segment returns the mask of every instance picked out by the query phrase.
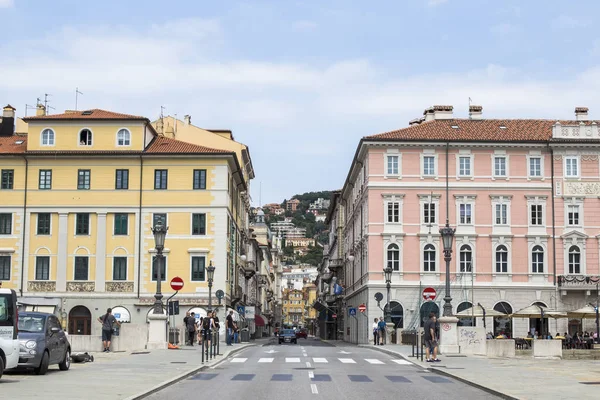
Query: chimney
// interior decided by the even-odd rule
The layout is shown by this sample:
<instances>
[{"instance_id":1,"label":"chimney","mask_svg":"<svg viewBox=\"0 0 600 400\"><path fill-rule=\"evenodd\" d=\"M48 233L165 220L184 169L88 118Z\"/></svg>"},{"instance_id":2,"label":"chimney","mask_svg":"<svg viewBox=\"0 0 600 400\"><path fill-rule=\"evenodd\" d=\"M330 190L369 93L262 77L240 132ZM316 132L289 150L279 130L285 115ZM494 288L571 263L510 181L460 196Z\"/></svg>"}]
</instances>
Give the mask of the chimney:
<instances>
[{"instance_id":1,"label":"chimney","mask_svg":"<svg viewBox=\"0 0 600 400\"><path fill-rule=\"evenodd\" d=\"M589 109L586 107L576 107L575 110L576 121L584 121L588 120L588 113Z\"/></svg>"},{"instance_id":2,"label":"chimney","mask_svg":"<svg viewBox=\"0 0 600 400\"><path fill-rule=\"evenodd\" d=\"M425 109L423 113L425 121L426 123L435 119L434 115L434 111L433 107L428 107L430 108Z\"/></svg>"},{"instance_id":3,"label":"chimney","mask_svg":"<svg viewBox=\"0 0 600 400\"><path fill-rule=\"evenodd\" d=\"M36 116L45 116L46 114L46 110L44 105L40 104L38 104L36 110Z\"/></svg>"},{"instance_id":4,"label":"chimney","mask_svg":"<svg viewBox=\"0 0 600 400\"><path fill-rule=\"evenodd\" d=\"M425 121L440 120L445 120L453 118L453 106L449 105L434 105L424 111Z\"/></svg>"},{"instance_id":5,"label":"chimney","mask_svg":"<svg viewBox=\"0 0 600 400\"><path fill-rule=\"evenodd\" d=\"M184 121L186 125L190 125L191 123L191 116L189 115L185 115L184 117Z\"/></svg>"},{"instance_id":6,"label":"chimney","mask_svg":"<svg viewBox=\"0 0 600 400\"><path fill-rule=\"evenodd\" d=\"M15 112L16 109L9 104L8 104L3 108L3 112L0 127L0 136L11 136L14 134Z\"/></svg>"},{"instance_id":7,"label":"chimney","mask_svg":"<svg viewBox=\"0 0 600 400\"><path fill-rule=\"evenodd\" d=\"M476 105L470 105L469 108L469 118L472 119L482 119L482 106Z\"/></svg>"}]
</instances>

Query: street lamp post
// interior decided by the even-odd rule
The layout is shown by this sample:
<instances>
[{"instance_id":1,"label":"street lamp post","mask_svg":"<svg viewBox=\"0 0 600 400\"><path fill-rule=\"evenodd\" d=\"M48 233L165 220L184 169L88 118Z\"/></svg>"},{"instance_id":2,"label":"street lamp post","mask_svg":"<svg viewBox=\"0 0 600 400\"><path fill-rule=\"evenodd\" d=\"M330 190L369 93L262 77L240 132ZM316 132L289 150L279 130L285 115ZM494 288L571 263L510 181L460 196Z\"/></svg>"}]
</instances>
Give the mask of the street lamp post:
<instances>
[{"instance_id":1,"label":"street lamp post","mask_svg":"<svg viewBox=\"0 0 600 400\"><path fill-rule=\"evenodd\" d=\"M215 268L213 265L212 260L211 260L208 267L207 268L207 275L208 275L207 279L209 292L208 301L208 311L211 312L212 310L212 288L214 277Z\"/></svg>"},{"instance_id":2,"label":"street lamp post","mask_svg":"<svg viewBox=\"0 0 600 400\"><path fill-rule=\"evenodd\" d=\"M444 258L446 266L445 281L445 293L443 311L443 317L452 317L452 309L450 291L450 264L452 253L452 245L455 229L450 227L447 220L445 226L439 230L442 237L443 244Z\"/></svg>"},{"instance_id":3,"label":"street lamp post","mask_svg":"<svg viewBox=\"0 0 600 400\"><path fill-rule=\"evenodd\" d=\"M163 276L163 265L164 258L163 253L166 234L169 228L160 223L152 228L155 241L156 257L156 263L155 267L156 275L156 287L155 300L153 308L153 314L163 314L163 305L162 300L163 296L161 290L161 283Z\"/></svg>"},{"instance_id":4,"label":"street lamp post","mask_svg":"<svg viewBox=\"0 0 600 400\"><path fill-rule=\"evenodd\" d=\"M392 269L389 265L387 268L384 268L384 272L387 292L387 306L385 310L385 314L387 314L383 317L385 318L386 322L391 322L391 307L390 300Z\"/></svg>"}]
</instances>

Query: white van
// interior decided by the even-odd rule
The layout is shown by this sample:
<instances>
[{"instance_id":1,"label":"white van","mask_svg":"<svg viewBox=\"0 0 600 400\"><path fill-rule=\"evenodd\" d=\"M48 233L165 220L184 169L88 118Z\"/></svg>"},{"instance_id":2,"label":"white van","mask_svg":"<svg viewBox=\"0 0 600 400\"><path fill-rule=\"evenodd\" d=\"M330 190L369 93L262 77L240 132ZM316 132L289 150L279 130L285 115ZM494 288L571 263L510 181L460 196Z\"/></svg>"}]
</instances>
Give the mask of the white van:
<instances>
[{"instance_id":1,"label":"white van","mask_svg":"<svg viewBox=\"0 0 600 400\"><path fill-rule=\"evenodd\" d=\"M5 369L17 368L19 356L18 325L17 296L15 291L11 289L0 289L0 379Z\"/></svg>"}]
</instances>

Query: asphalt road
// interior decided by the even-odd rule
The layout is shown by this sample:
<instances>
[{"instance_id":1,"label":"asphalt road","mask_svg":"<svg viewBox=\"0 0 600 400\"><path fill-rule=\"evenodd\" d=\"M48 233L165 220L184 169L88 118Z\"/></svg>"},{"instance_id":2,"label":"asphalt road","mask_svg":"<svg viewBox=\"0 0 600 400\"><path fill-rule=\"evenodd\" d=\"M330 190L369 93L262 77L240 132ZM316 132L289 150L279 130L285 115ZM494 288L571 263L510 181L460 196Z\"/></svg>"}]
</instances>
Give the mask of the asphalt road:
<instances>
[{"instance_id":1,"label":"asphalt road","mask_svg":"<svg viewBox=\"0 0 600 400\"><path fill-rule=\"evenodd\" d=\"M148 397L153 400L187 400L191 398L286 399L300 400L321 397L331 399L396 399L400 398L425 399L439 398L444 400L461 399L498 399L495 396L457 381L429 372L406 361L370 349L351 346L332 346L315 339L299 339L298 344L278 345L274 340L271 344L248 348L216 366L162 390Z\"/></svg>"}]
</instances>

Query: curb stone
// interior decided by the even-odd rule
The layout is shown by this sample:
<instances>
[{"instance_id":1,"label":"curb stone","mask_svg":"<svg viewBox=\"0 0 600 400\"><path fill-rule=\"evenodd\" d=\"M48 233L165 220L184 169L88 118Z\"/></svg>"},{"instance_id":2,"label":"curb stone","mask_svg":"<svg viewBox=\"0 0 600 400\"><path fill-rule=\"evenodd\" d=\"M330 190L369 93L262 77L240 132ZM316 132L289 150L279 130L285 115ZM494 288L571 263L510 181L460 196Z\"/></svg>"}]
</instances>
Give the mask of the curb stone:
<instances>
[{"instance_id":1,"label":"curb stone","mask_svg":"<svg viewBox=\"0 0 600 400\"><path fill-rule=\"evenodd\" d=\"M373 350L381 352L389 355L398 356L420 368L443 376L452 378L463 383L481 390L499 397L506 400L520 400L517 398L491 388L486 387L477 383L471 381L435 367L426 367L416 363L407 356L401 353L396 352L392 350L371 346L359 345L359 347L366 348L370 348Z\"/></svg>"},{"instance_id":2,"label":"curb stone","mask_svg":"<svg viewBox=\"0 0 600 400\"><path fill-rule=\"evenodd\" d=\"M149 389L134 395L126 398L123 400L140 400L145 398L182 380L183 380L200 372L220 364L232 356L250 347L255 346L255 344L250 344L240 348L234 349L229 352L226 357L213 364L209 365L202 365L161 383Z\"/></svg>"}]
</instances>

